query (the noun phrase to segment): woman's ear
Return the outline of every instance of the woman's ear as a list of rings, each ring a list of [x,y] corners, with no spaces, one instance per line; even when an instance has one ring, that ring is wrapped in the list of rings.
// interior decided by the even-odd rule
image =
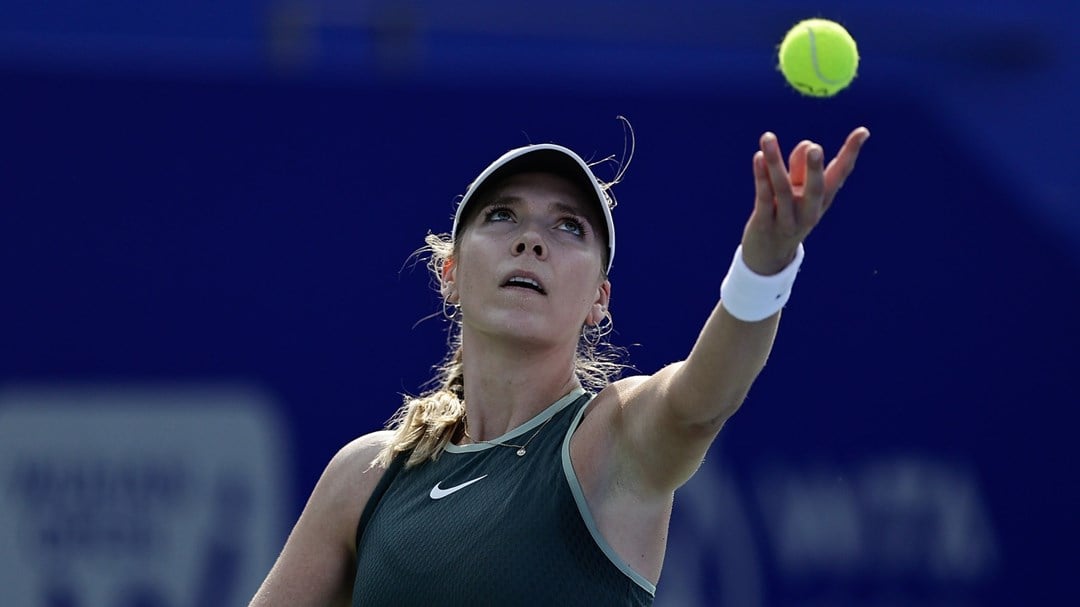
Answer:
[[[597,288],[596,298],[585,321],[588,325],[593,326],[600,324],[605,316],[610,301],[611,289],[610,281],[605,279]]]
[[[460,299],[456,286],[456,265],[453,258],[447,258],[443,263],[440,275],[440,293],[446,302],[453,304],[458,303]]]
[[[593,304],[593,305],[586,319],[586,325],[593,326],[599,325],[603,318],[605,308],[600,304]]]

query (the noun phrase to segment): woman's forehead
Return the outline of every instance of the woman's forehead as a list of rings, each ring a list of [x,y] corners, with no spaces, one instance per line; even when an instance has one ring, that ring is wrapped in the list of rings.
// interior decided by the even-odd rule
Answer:
[[[559,175],[551,173],[530,172],[515,174],[503,180],[492,188],[489,199],[493,201],[499,199],[514,199],[524,202],[533,201],[538,202],[555,203],[575,208],[582,213],[588,205],[584,194],[574,183]]]

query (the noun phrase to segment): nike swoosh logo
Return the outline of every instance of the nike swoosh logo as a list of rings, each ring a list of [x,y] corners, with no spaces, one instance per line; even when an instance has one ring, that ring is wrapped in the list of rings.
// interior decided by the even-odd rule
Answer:
[[[436,500],[441,499],[481,480],[487,476],[486,474],[458,485],[444,489],[440,487],[441,482],[436,484],[432,489],[430,493],[430,498]]]

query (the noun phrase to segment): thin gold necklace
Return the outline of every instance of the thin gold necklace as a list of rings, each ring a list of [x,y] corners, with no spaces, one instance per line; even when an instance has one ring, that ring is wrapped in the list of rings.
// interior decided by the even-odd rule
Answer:
[[[520,445],[504,442],[474,439],[468,432],[467,415],[463,416],[462,421],[464,434],[471,442],[479,444],[486,444],[495,446],[499,446],[517,449],[516,454],[519,458],[527,454],[527,447],[551,420],[556,415],[552,414],[529,438],[524,444]]]

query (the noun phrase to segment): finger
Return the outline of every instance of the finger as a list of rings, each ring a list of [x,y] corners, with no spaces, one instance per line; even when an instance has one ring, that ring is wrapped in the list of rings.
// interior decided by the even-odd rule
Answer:
[[[753,157],[753,169],[755,188],[755,214],[771,218],[774,214],[774,196],[771,184],[768,177],[768,172],[765,166],[764,155],[763,151],[757,151]]]
[[[849,135],[838,154],[828,165],[825,170],[825,202],[827,207],[854,169],[857,158],[863,145],[870,135],[869,130],[864,127],[858,127]]]
[[[804,184],[806,179],[806,154],[812,144],[809,140],[804,140],[799,142],[790,155],[789,162],[790,181],[792,185],[796,187]]]
[[[804,228],[812,227],[819,219],[825,208],[824,204],[825,184],[824,153],[820,146],[815,144],[808,147],[806,154],[806,179],[801,202],[797,208],[800,225]]]
[[[775,204],[775,216],[778,222],[789,229],[793,229],[795,224],[795,214],[793,206],[793,196],[790,179],[781,154],[778,141],[774,133],[768,132],[761,137],[761,144],[769,180],[774,194]]]

